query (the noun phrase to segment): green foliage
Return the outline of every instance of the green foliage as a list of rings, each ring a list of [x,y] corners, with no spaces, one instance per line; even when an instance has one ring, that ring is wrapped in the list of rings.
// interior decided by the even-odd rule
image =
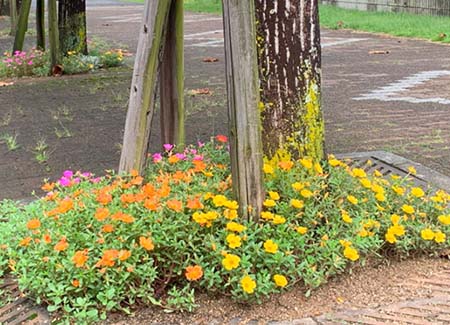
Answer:
[[[184,0],[184,9],[187,11],[205,13],[221,13],[222,11],[222,1],[220,0]],[[144,3],[145,0],[123,0],[121,1],[139,3]]]
[[[36,299],[48,303],[50,311],[59,311],[78,323],[91,323],[105,316],[109,310],[130,311],[127,307],[138,302],[157,305],[169,310],[178,309],[190,311],[195,307],[194,293],[197,289],[228,294],[240,301],[258,302],[271,294],[280,292],[300,281],[310,288],[320,286],[330,277],[351,267],[353,263],[363,263],[366,258],[394,253],[407,255],[413,252],[433,253],[449,247],[450,226],[449,193],[424,191],[410,183],[409,176],[384,179],[379,174],[368,175],[360,168],[352,168],[331,156],[324,166],[309,159],[264,164],[267,197],[264,203],[265,209],[258,224],[239,219],[237,213],[238,203],[233,200],[226,137],[218,135],[215,142],[188,148],[178,154],[171,145],[166,145],[166,152],[154,154],[143,179],[135,173],[121,176],[110,175],[100,178],[84,173],[66,171],[57,183],[46,183],[42,188],[48,193],[45,197],[21,208],[11,202],[3,202],[0,211],[8,221],[0,230],[0,266],[16,275],[23,290]]]
[[[345,28],[371,32],[383,33],[396,36],[420,38],[434,41],[438,41],[446,43],[450,42],[449,17],[441,17],[418,15],[404,13],[372,12],[344,9],[329,5],[320,5],[320,20],[321,26],[334,29]]]

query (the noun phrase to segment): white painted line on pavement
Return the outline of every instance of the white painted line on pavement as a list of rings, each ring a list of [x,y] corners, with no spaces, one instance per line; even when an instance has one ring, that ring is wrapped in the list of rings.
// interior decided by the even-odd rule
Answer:
[[[336,41],[326,42],[325,41],[322,45],[322,48],[339,45],[347,44],[351,43],[356,42],[367,40],[366,38],[352,38],[350,39],[340,39]]]

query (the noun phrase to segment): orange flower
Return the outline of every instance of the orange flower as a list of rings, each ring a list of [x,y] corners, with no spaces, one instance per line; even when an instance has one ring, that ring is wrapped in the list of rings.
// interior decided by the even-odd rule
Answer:
[[[97,262],[96,267],[111,267],[115,265],[115,259],[117,259],[119,255],[119,251],[114,249],[110,249],[112,250],[105,250],[101,259]]]
[[[139,175],[139,172],[137,170],[133,169],[130,171],[130,175],[133,177],[135,177]]]
[[[73,209],[74,205],[73,200],[67,198],[63,200],[62,200],[59,205],[58,208],[60,214],[63,214]]]
[[[142,247],[148,251],[150,251],[154,249],[154,244],[151,238],[147,238],[142,236],[139,239],[139,243],[141,247]]]
[[[110,212],[109,211],[107,208],[100,207],[96,210],[95,217],[98,221],[102,221],[106,219],[109,215]]]
[[[102,227],[102,231],[106,233],[110,233],[114,231],[114,226],[110,224],[106,224]]]
[[[295,164],[291,161],[280,161],[278,164],[278,166],[282,169],[286,171],[289,171],[293,166]]]
[[[41,188],[43,191],[48,192],[52,191],[54,189],[55,185],[55,183],[45,183]]]
[[[19,246],[25,247],[29,245],[32,240],[32,238],[31,237],[27,237],[23,239],[19,242]]]
[[[126,193],[121,195],[121,202],[125,204],[130,203],[134,203],[135,201],[135,199],[134,194],[130,193]]]
[[[150,197],[154,196],[156,192],[154,186],[152,184],[148,183],[143,186],[141,191],[148,197]]]
[[[80,283],[79,280],[75,279],[72,281],[72,285],[75,287],[79,287]]]
[[[151,211],[156,211],[158,209],[159,205],[159,200],[156,198],[149,198],[144,201],[144,207]]]
[[[227,136],[223,135],[219,134],[221,135],[218,135],[215,137],[218,142],[224,143],[228,142],[228,140]]]
[[[183,205],[181,201],[174,199],[170,200],[169,199],[166,203],[167,207],[172,210],[176,212],[181,212],[183,209]]]
[[[190,266],[186,267],[185,275],[188,281],[196,281],[200,279],[203,275],[203,271],[201,266],[197,265],[193,266]]]
[[[168,158],[168,162],[171,164],[174,164],[178,162],[179,160],[180,162],[180,158],[179,158],[175,155],[173,155]]]
[[[195,160],[191,163],[193,163],[195,167],[194,170],[196,172],[200,172],[206,169],[206,165],[207,166],[205,162],[201,160]]]
[[[127,250],[120,250],[118,256],[118,257],[120,261],[124,261],[128,259],[131,255],[131,251]]]
[[[112,221],[113,220],[116,220],[121,221],[125,223],[131,223],[135,220],[131,215],[123,213],[123,212],[120,211],[111,216]]]
[[[192,199],[188,199],[187,202],[187,208],[192,209],[202,209],[204,206],[201,202],[198,196]]]
[[[63,251],[67,249],[69,245],[67,242],[65,237],[62,237],[60,241],[54,246],[54,250],[59,252]]]
[[[103,205],[106,205],[112,201],[112,195],[107,192],[100,191],[97,195],[96,198],[97,202],[98,202]]]
[[[27,224],[27,228],[30,230],[37,229],[41,226],[41,223],[39,219],[34,219],[30,220]]]
[[[159,189],[158,194],[161,198],[163,198],[167,197],[170,193],[171,189],[170,186],[167,185],[167,183],[164,183],[162,187]]]
[[[44,234],[43,239],[44,242],[48,244],[51,243],[51,236],[48,234]]]
[[[72,262],[74,263],[76,267],[80,268],[80,267],[84,266],[84,265],[88,259],[88,250],[86,249],[82,251],[77,251],[72,258]]]
[[[140,185],[142,184],[144,179],[142,178],[144,177],[138,176],[134,178],[129,182],[133,185]]]

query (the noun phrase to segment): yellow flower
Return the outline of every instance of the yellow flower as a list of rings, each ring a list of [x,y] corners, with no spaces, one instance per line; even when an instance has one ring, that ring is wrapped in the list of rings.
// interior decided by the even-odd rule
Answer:
[[[263,169],[264,173],[267,174],[272,174],[274,173],[274,169],[271,165],[267,164],[264,164]]]
[[[335,157],[330,157],[328,161],[328,164],[329,162],[330,166],[335,167],[339,166],[341,163],[341,161],[337,159],[333,158]]]
[[[427,228],[426,228],[422,230],[421,231],[421,238],[425,240],[433,240],[435,236],[435,234],[431,229]]]
[[[355,261],[359,259],[359,255],[357,250],[350,246],[346,247],[345,246],[344,252],[344,256],[348,259],[352,261]]]
[[[375,196],[376,200],[380,202],[384,202],[386,199],[385,195],[382,193],[377,193]]]
[[[284,224],[286,221],[287,220],[283,217],[279,215],[275,215],[272,220],[273,223],[277,225],[282,224]]]
[[[364,170],[360,168],[355,168],[352,170],[352,174],[354,177],[363,178],[367,177],[367,176]]]
[[[275,254],[278,250],[278,245],[274,242],[271,240],[266,240],[263,245],[264,248],[267,253]]]
[[[312,159],[308,158],[304,158],[300,160],[301,165],[305,168],[307,169],[311,169],[313,167],[313,163]]]
[[[384,191],[383,187],[377,184],[373,183],[372,186],[372,191],[375,193],[383,193],[384,195]]]
[[[222,258],[222,264],[225,269],[229,271],[238,267],[240,263],[240,257],[236,256],[238,255],[230,254],[226,254],[224,258],[223,260]]]
[[[256,288],[256,283],[251,277],[247,275],[242,278],[240,282],[242,288],[246,293],[251,294],[253,293],[255,288]]]
[[[228,222],[226,226],[227,230],[237,232],[239,233],[247,229],[246,228],[246,227],[238,223],[234,222]]]
[[[296,182],[291,185],[294,190],[299,191],[303,189],[304,188],[304,184],[300,182]]]
[[[406,190],[402,187],[398,186],[393,185],[395,186],[392,186],[392,189],[396,194],[401,196],[404,195],[405,191]]]
[[[233,249],[241,246],[241,238],[238,236],[234,234],[229,234],[226,238],[226,240],[228,244],[229,247]]]
[[[399,215],[395,214],[394,213],[391,217],[391,220],[392,224],[396,225],[397,224],[400,222],[401,218]]]
[[[237,201],[233,200],[226,200],[223,205],[225,207],[232,210],[237,210],[239,207],[239,205]]]
[[[280,197],[278,193],[279,192],[272,191],[270,191],[268,192],[270,199],[275,200],[275,201],[280,199]]]
[[[215,195],[213,198],[213,204],[217,207],[219,207],[224,206],[225,202],[227,202],[228,201],[226,197],[223,195]]]
[[[267,220],[272,220],[274,218],[274,214],[272,212],[264,211],[262,212],[261,213],[261,218]]]
[[[438,218],[439,222],[444,225],[450,225],[450,215],[440,215]]]
[[[300,209],[304,207],[304,202],[301,200],[295,199],[291,199],[290,201],[290,205],[295,208],[298,209]]]
[[[377,177],[382,177],[383,176],[382,173],[377,170],[376,169],[373,173],[374,176]]]
[[[303,235],[307,233],[308,229],[309,228],[305,227],[300,226],[296,228],[296,230],[299,234]]]
[[[408,167],[408,172],[413,175],[416,175],[417,173],[416,169],[412,166]]]
[[[346,240],[339,240],[339,243],[344,247],[348,247],[352,245],[352,243],[350,241]]]
[[[445,242],[446,238],[446,236],[443,232],[439,231],[434,233],[434,239],[436,243],[441,243]]]
[[[285,287],[288,283],[288,282],[285,276],[279,274],[275,274],[273,277],[274,283],[275,281],[276,286],[284,288],[282,287]]]
[[[342,220],[346,223],[352,223],[353,221],[353,220],[350,216],[346,211],[342,210],[341,213]]]
[[[238,214],[236,210],[233,210],[227,209],[224,211],[224,215],[226,219],[233,220],[237,218],[238,216]]]
[[[392,244],[396,242],[397,240],[394,234],[388,231],[385,235],[385,240],[390,243]]]
[[[425,194],[423,190],[421,190],[423,189],[419,187],[415,187],[411,189],[411,195],[416,196],[414,197],[420,198],[424,196]]]
[[[347,198],[347,199],[351,204],[356,205],[358,204],[358,199],[352,195],[348,195]]]
[[[389,232],[396,236],[403,236],[405,234],[405,230],[403,226],[399,225],[393,225],[388,229],[388,233]]]
[[[409,205],[403,205],[402,207],[402,211],[406,213],[407,214],[413,214],[415,212],[414,207],[413,207]]]
[[[361,229],[358,233],[359,236],[364,238],[365,237],[369,236],[369,232],[365,229],[363,229],[365,228]]]
[[[370,180],[366,178],[362,178],[359,180],[362,186],[369,189],[370,187],[371,189],[372,184]]]
[[[315,163],[314,166],[314,168],[317,174],[323,174],[323,170],[320,164],[319,163]]]
[[[266,199],[263,203],[264,206],[267,207],[274,207],[276,206],[276,202],[274,200],[270,199]]]
[[[306,189],[302,189],[300,193],[302,197],[303,196],[305,198],[309,198],[314,195],[313,194],[310,190]]]

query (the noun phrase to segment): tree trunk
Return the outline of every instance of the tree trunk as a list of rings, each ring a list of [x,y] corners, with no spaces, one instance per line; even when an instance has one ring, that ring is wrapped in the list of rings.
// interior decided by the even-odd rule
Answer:
[[[261,88],[261,98],[260,109],[262,114],[264,153],[267,158],[277,160],[294,159],[305,156],[318,160],[323,158],[324,125],[320,101],[321,65],[321,54],[318,9],[318,0],[255,0],[258,25],[258,35],[257,40],[259,52],[259,64]]]
[[[17,51],[22,51],[23,49],[25,34],[28,28],[28,21],[31,5],[31,0],[23,0],[22,3],[19,16],[18,18],[17,25],[14,42],[13,49],[13,53]]]
[[[45,50],[45,4],[44,0],[37,0],[36,5],[36,19],[37,41],[37,48],[41,50]]]
[[[86,13],[86,0],[59,0],[58,20],[59,24],[59,28],[60,50],[63,55],[66,55],[69,51],[88,55],[87,42]]]
[[[10,3],[10,25],[11,23],[10,34],[11,36],[15,35],[16,31],[17,23],[17,12],[18,5],[17,1],[13,0]]]
[[[146,0],[144,8],[144,13],[143,22],[141,25],[131,87],[129,104],[125,126],[124,138],[119,167],[119,172],[129,172],[134,169],[141,173],[145,165],[149,142],[150,130],[154,112],[158,71],[161,61],[168,21],[169,12],[172,1],[164,0]]]
[[[261,139],[261,125],[258,107],[259,99],[259,87],[256,43],[255,10],[253,1],[233,0],[224,0],[223,7],[227,89],[230,130],[230,148],[233,190],[239,202],[240,216],[244,218],[249,218],[257,221],[260,215],[264,195],[262,170],[263,158]]]
[[[59,47],[58,27],[57,16],[57,7],[56,0],[48,0],[48,15],[49,37],[50,54],[51,62],[51,75],[55,71],[55,67],[61,64],[61,57]]]
[[[184,126],[185,122],[184,101],[184,51],[183,4],[183,0],[173,0],[171,6],[168,20],[167,33],[164,46],[164,51],[160,73],[161,133],[162,144],[168,143],[172,144],[183,145],[185,136]]]
[[[10,14],[10,9],[9,0],[0,0],[0,16],[9,16]]]

